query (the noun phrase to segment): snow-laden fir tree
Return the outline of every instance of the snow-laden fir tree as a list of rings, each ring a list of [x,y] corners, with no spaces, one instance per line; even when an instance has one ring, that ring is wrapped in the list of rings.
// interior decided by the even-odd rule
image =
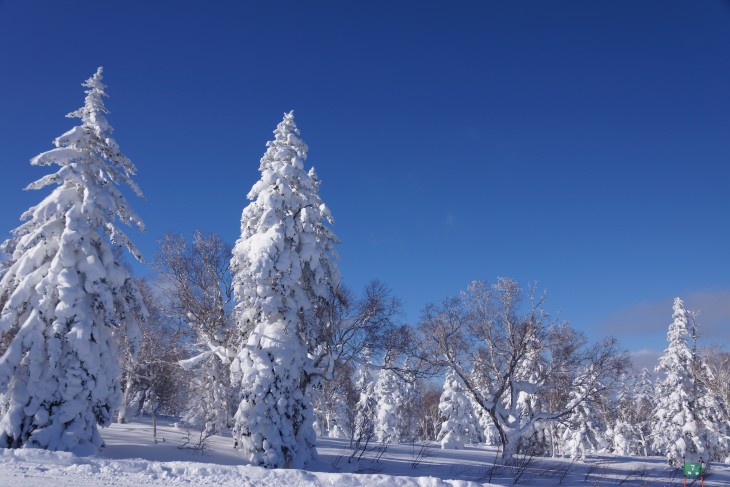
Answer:
[[[377,412],[377,399],[375,393],[375,382],[371,376],[367,353],[366,354],[366,360],[357,370],[355,378],[355,388],[359,395],[355,408],[353,439],[355,446],[365,445],[374,438],[375,430],[375,419]]]
[[[466,443],[472,442],[478,436],[474,425],[477,421],[474,414],[471,403],[465,392],[461,381],[453,370],[449,369],[446,375],[442,393],[439,404],[439,410],[443,418],[440,430],[437,437],[442,449],[462,449]]]
[[[488,412],[483,409],[478,403],[473,394],[468,394],[476,420],[476,425],[478,437],[477,441],[486,443],[488,445],[499,445],[501,440],[496,427]],[[471,372],[471,380],[479,390],[488,390],[491,379],[485,371],[486,368],[476,364]]]
[[[49,196],[20,216],[26,222],[16,229],[6,248],[13,247],[11,259],[0,281],[0,295],[8,296],[0,313],[0,333],[13,333],[14,337],[0,360],[0,447],[32,447],[92,453],[103,443],[96,425],[108,426],[121,398],[115,334],[127,334],[134,344],[138,331],[138,321],[145,317],[146,310],[138,289],[126,268],[118,262],[112,246],[125,245],[138,260],[140,254],[117,224],[117,220],[141,229],[143,225],[118,187],[126,185],[141,197],[141,192],[132,179],[136,169],[111,137],[112,128],[107,121],[101,68],[83,84],[87,89],[84,106],[67,116],[82,119],[80,124],[54,140],[55,148],[32,158],[31,164],[39,166],[57,165],[61,168],[29,185],[27,189],[40,189],[50,185],[56,186]]]
[[[706,389],[704,375],[710,372],[690,345],[689,314],[680,298],[676,298],[673,307],[673,322],[669,327],[667,336],[669,344],[660,359],[656,371],[664,376],[656,381],[655,397],[656,403],[653,413],[652,432],[653,439],[652,448],[656,454],[664,454],[671,465],[680,465],[682,456],[695,461],[701,456],[707,461],[724,459],[727,454],[727,425],[722,421],[721,406],[713,395]]]
[[[401,428],[402,424],[400,420],[407,400],[406,385],[403,380],[393,369],[394,363],[386,361],[386,368],[381,369],[375,382],[374,393],[377,404],[374,426],[374,434],[377,441],[384,443],[400,443],[404,437],[404,433]]]
[[[726,420],[726,424],[730,425],[730,393],[730,352],[725,351],[717,344],[713,344],[702,348],[701,353],[703,362],[706,366],[708,370],[707,382],[706,386],[721,404],[725,405],[724,409]]]
[[[551,449],[551,432],[549,423],[537,419],[545,408],[541,402],[542,398],[528,387],[504,398],[504,406],[510,408],[520,423],[526,424],[533,423],[532,427],[525,428],[523,436],[519,441],[519,449],[522,453],[530,455],[546,455]],[[518,366],[515,370],[515,382],[520,383],[543,385],[542,374],[544,367],[541,361],[541,356],[544,346],[537,337],[538,330],[530,330],[526,335],[527,346],[524,356],[518,361]]]
[[[313,331],[307,328],[307,317],[339,282],[335,246],[337,239],[326,223],[332,223],[330,212],[318,196],[319,182],[313,170],[306,171],[304,165],[308,148],[301,140],[291,111],[277,127],[260,164],[261,178],[247,196],[252,201],[243,211],[241,236],[234,248],[231,266],[234,277],[234,292],[237,302],[238,326],[243,340],[231,367],[233,383],[241,384],[241,400],[235,416],[234,440],[249,461],[256,465],[268,467],[301,467],[316,454],[312,406],[308,395],[309,369],[313,366],[306,350],[313,340]]]
[[[576,381],[573,389],[570,393],[570,401],[575,404],[567,421],[566,429],[563,433],[564,449],[574,459],[585,460],[586,454],[603,450],[608,445],[604,436],[606,427],[602,417],[599,406],[596,400],[587,401],[579,399],[590,395],[588,388],[599,389],[595,377],[589,366],[588,376],[592,379],[587,381]]]
[[[477,430],[477,442],[481,442],[490,445],[499,445],[500,441],[499,434],[489,414],[481,409],[476,403],[473,398],[469,397],[472,408],[476,420],[475,427]]]

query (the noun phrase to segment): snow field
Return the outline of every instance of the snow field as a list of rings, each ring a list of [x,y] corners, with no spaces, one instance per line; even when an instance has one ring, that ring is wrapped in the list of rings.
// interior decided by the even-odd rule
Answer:
[[[126,424],[114,424],[101,432],[106,445],[98,456],[78,457],[69,453],[30,449],[0,449],[0,485],[17,487],[116,486],[121,487],[183,485],[262,486],[428,487],[447,486],[461,487],[513,485],[518,474],[517,485],[539,486],[680,486],[683,482],[681,471],[670,470],[662,457],[636,458],[607,455],[589,455],[585,463],[567,459],[532,458],[525,465],[509,467],[494,464],[496,451],[493,447],[468,446],[460,450],[442,450],[437,443],[393,445],[370,444],[363,455],[353,459],[348,439],[318,438],[318,458],[304,469],[266,469],[243,464],[241,452],[233,449],[230,435],[209,437],[204,454],[181,447],[187,435],[187,430],[176,426],[173,420],[165,418],[158,421],[158,444],[153,442],[151,425],[148,418]],[[730,466],[715,464],[712,473],[704,482],[707,487],[730,486]]]

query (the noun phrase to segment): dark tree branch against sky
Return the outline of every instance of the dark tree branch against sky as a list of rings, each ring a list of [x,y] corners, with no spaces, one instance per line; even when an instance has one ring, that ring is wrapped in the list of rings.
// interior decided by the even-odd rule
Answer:
[[[231,244],[237,238],[246,194],[257,178],[259,161],[272,127],[292,108],[322,182],[321,193],[335,217],[344,283],[359,290],[374,277],[384,281],[403,301],[407,321],[416,322],[424,305],[457,293],[472,280],[511,276],[526,285],[535,280],[549,292],[548,307],[593,337],[615,332],[628,349],[663,349],[674,296],[684,296],[687,307],[702,309],[707,341],[730,341],[730,127],[730,6],[724,1],[674,1],[252,2],[123,1],[119,2],[0,1],[0,231],[9,232],[39,196],[21,189],[43,174],[27,160],[51,147],[51,140],[74,125],[61,115],[77,108],[81,82],[103,65],[111,119],[119,142],[140,170],[137,179],[147,198],[135,206],[147,225],[146,234],[132,236],[149,262],[163,233],[217,232]],[[134,272],[144,276],[149,268],[140,264]],[[632,309],[648,318],[637,322]]]

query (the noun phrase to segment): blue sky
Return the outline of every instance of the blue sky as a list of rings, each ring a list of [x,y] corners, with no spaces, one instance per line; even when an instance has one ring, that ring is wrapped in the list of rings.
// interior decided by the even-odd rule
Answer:
[[[21,188],[46,172],[27,163],[74,123],[63,116],[83,103],[81,83],[102,64],[109,93],[110,120],[122,149],[137,165],[146,200],[132,202],[147,224],[147,233],[132,236],[149,259],[162,232],[218,232],[231,243],[237,238],[245,195],[258,177],[258,162],[283,112],[292,108],[322,182],[322,197],[332,209],[341,243],[341,268],[347,284],[359,289],[371,278],[383,279],[404,302],[405,320],[415,323],[423,306],[459,292],[469,281],[507,275],[549,290],[549,308],[595,338],[613,333],[630,349],[662,349],[674,295],[685,296],[689,307],[702,307],[707,340],[730,342],[730,2],[717,1],[301,2],[123,2],[0,0],[0,159],[3,171],[0,193],[0,232],[16,228],[20,214],[44,195]]]

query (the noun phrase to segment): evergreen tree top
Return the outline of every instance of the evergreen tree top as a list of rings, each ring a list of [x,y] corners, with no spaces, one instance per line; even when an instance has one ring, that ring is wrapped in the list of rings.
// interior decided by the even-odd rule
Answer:
[[[90,89],[84,91],[87,95],[85,99],[84,106],[66,115],[69,118],[81,118],[83,125],[95,129],[100,129],[97,135],[101,136],[103,132],[107,132],[111,133],[113,129],[108,123],[104,115],[109,113],[104,104],[102,97],[109,97],[104,90],[107,86],[102,83],[103,75],[103,68],[99,67],[94,75],[81,85]]]
[[[668,375],[663,379],[658,381],[658,385],[666,384],[669,388],[675,388],[678,384],[682,383],[684,387],[691,387],[692,380],[690,370],[692,366],[693,356],[689,343],[690,333],[689,335],[687,312],[681,299],[677,297],[674,301],[673,310],[673,321],[669,326],[667,336],[668,344],[667,348],[659,359],[655,372],[664,372]]]
[[[301,313],[308,312],[339,283],[336,245],[339,241],[329,226],[333,221],[330,211],[318,194],[319,182],[313,170],[306,171],[304,164],[307,154],[307,145],[300,139],[293,112],[287,112],[274,131],[274,139],[267,143],[267,149],[260,161],[261,178],[254,184],[247,197],[252,202],[243,209],[241,224],[241,236],[234,247],[231,265],[234,275],[234,292],[237,298],[240,326],[250,326],[267,316],[285,316],[288,326],[299,322]]]
[[[668,333],[668,340],[671,342],[679,340],[686,340],[689,336],[689,332],[687,312],[682,301],[679,297],[676,297],[673,306],[673,323],[670,325]]]
[[[266,143],[269,149],[262,159],[262,162],[267,159],[267,155],[279,158],[285,154],[281,154],[275,151],[283,146],[294,150],[294,154],[286,154],[298,156],[296,158],[292,158],[287,161],[303,169],[303,162],[306,158],[308,149],[307,145],[299,138],[300,132],[296,125],[294,117],[294,111],[292,110],[284,114],[283,120],[279,123],[274,131],[275,139]]]
[[[320,183],[313,166],[309,171],[305,170],[304,163],[307,157],[308,147],[299,137],[300,132],[296,125],[293,111],[284,114],[283,120],[279,123],[274,131],[274,139],[266,143],[267,149],[260,161],[259,169],[262,175],[261,180],[253,186],[246,198],[253,201],[263,196],[270,203],[274,203],[266,193],[277,194],[277,198],[283,198],[280,204],[286,205],[290,199],[302,200],[304,205],[310,205],[317,206],[323,217],[330,223],[334,222],[328,209],[322,204],[317,195]]]
[[[30,209],[21,216],[21,220],[28,221],[13,232],[19,236],[26,235],[61,209],[70,207],[73,201],[78,201],[79,216],[96,228],[100,228],[114,243],[126,246],[137,259],[141,261],[141,255],[129,238],[116,224],[116,219],[144,231],[144,225],[141,219],[131,208],[118,186],[127,185],[138,197],[143,198],[143,194],[132,178],[136,173],[136,167],[121,151],[117,143],[111,136],[113,129],[106,120],[107,111],[102,98],[106,96],[101,66],[92,77],[81,85],[87,88],[83,107],[68,114],[68,118],[80,118],[82,123],[53,140],[55,148],[42,153],[31,159],[30,164],[39,166],[58,165],[60,169],[28,185],[25,189],[41,189],[50,185],[58,185],[57,189],[40,204]]]

